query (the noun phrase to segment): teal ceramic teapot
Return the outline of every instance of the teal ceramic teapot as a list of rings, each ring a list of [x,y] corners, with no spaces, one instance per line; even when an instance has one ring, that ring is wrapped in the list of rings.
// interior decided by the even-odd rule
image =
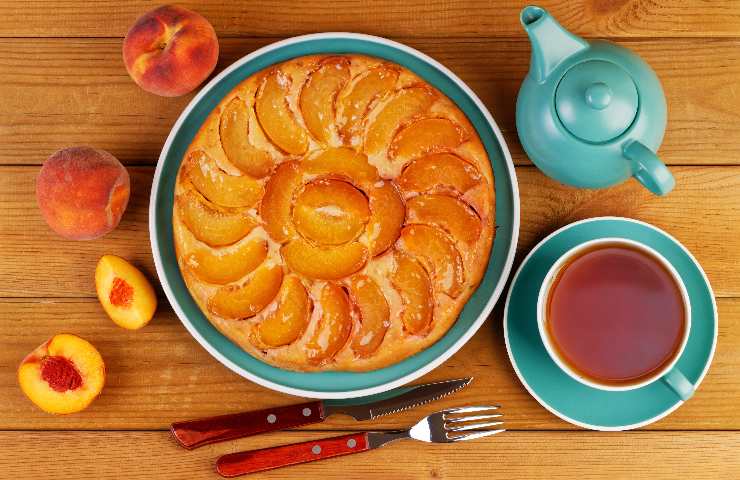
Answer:
[[[516,124],[520,141],[531,160],[547,175],[565,184],[587,188],[603,188],[619,183],[633,176],[654,194],[663,195],[673,189],[676,180],[655,153],[662,140],[666,124],[666,102],[659,80],[651,68],[633,52],[609,42],[584,40],[571,34],[543,9],[535,6],[528,6],[522,10],[520,20],[530,39],[532,48],[530,71],[523,82],[517,99]]]

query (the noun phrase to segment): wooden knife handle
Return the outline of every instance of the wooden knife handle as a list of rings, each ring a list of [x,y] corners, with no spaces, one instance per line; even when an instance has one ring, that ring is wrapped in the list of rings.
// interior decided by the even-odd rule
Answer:
[[[321,401],[313,401],[300,404],[241,413],[225,415],[202,419],[172,423],[171,431],[175,439],[185,448],[191,449],[212,443],[254,435],[265,432],[287,429],[307,424],[321,422],[326,418]]]
[[[309,462],[366,451],[369,449],[367,432],[364,432],[318,440],[223,455],[216,461],[216,470],[222,477],[231,477],[273,469],[286,466]]]

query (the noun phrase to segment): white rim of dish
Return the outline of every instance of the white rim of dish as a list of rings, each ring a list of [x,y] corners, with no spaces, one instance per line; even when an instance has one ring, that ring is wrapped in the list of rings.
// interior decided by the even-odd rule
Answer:
[[[710,354],[707,362],[695,385],[695,390],[699,387],[705,377],[712,362],[715,353],[718,333],[718,319],[716,301],[713,290],[706,274],[701,266],[689,250],[673,236],[659,228],[642,221],[630,218],[611,216],[603,216],[585,219],[571,223],[560,228],[548,235],[537,244],[522,261],[513,278],[505,301],[503,329],[507,353],[511,364],[518,378],[530,395],[547,410],[556,416],[570,423],[583,428],[599,431],[623,431],[643,427],[666,417],[682,405],[684,401],[680,400],[673,406],[660,414],[644,421],[633,424],[611,427],[590,424],[573,419],[561,413],[538,396],[526,381],[518,368],[510,347],[508,329],[508,314],[513,288],[524,266],[537,251],[551,238],[563,231],[579,224],[602,220],[617,220],[626,221],[645,226],[666,236],[681,248],[688,256],[698,269],[709,290],[711,298],[713,319],[715,323],[713,339]]]
[[[382,393],[406,384],[422,376],[443,363],[461,348],[479,329],[488,317],[501,294],[512,268],[519,233],[520,215],[519,194],[513,162],[508,147],[500,130],[490,113],[478,96],[459,78],[443,65],[422,52],[402,44],[376,36],[345,32],[328,32],[298,36],[279,41],[258,49],[236,61],[208,82],[184,109],[173,126],[162,149],[153,178],[150,197],[149,214],[150,245],[160,283],[171,306],[184,326],[200,345],[222,364],[239,375],[253,382],[276,391],[297,396],[325,399],[348,399]],[[458,85],[481,112],[494,133],[504,156],[513,195],[513,206],[512,237],[503,270],[490,298],[481,313],[468,330],[452,345],[435,359],[422,367],[402,377],[374,387],[355,390],[329,392],[315,391],[285,386],[260,377],[240,367],[216,350],[198,333],[180,307],[164,274],[164,268],[154,234],[155,205],[163,163],[177,132],[192,109],[217,84],[227,75],[244,64],[276,49],[310,40],[331,38],[350,39],[357,39],[386,45],[412,55],[433,66]]]

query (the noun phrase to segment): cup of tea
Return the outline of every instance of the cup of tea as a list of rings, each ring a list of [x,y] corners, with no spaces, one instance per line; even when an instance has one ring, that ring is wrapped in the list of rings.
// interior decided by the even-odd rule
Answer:
[[[663,381],[684,401],[691,397],[696,387],[675,367],[686,345],[691,327],[691,305],[685,285],[673,266],[658,252],[642,243],[620,238],[604,238],[585,242],[564,253],[549,270],[540,288],[537,309],[539,334],[552,360],[572,378],[590,387],[610,391],[622,391],[636,389],[657,381]]]

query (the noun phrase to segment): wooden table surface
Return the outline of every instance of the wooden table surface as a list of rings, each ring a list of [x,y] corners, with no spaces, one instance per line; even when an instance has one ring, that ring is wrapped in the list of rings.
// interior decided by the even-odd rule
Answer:
[[[282,2],[277,0],[182,2],[211,20],[221,40],[221,55],[217,71],[260,46],[294,34],[334,30],[357,31],[390,37],[422,50],[451,68],[480,95],[504,132],[515,162],[521,194],[521,231],[516,265],[534,244],[556,228],[576,220],[599,215],[619,215],[647,221],[671,233],[692,251],[707,272],[716,294],[720,320],[719,340],[712,368],[694,398],[667,418],[633,433],[600,433],[583,431],[554,417],[530,397],[516,378],[504,349],[501,303],[475,337],[451,359],[422,379],[429,381],[473,374],[476,382],[452,399],[362,425],[337,416],[318,426],[224,443],[189,452],[177,448],[166,430],[171,421],[292,403],[298,399],[262,388],[230,372],[213,359],[186,332],[164,299],[152,324],[137,332],[123,331],[105,316],[95,297],[92,271],[101,254],[112,253],[129,258],[155,279],[147,231],[148,198],[155,162],[174,120],[192,96],[169,99],[146,94],[129,79],[121,59],[121,41],[129,25],[154,3],[147,1],[0,1],[0,370],[0,478],[97,479],[214,478],[213,461],[221,453],[315,438],[363,428],[394,429],[436,409],[453,404],[497,401],[504,404],[509,432],[492,438],[449,446],[400,443],[370,453],[275,471],[263,478],[657,478],[728,479],[740,476],[740,150],[740,1],[671,0],[544,0],[540,3],[577,35],[612,39],[642,55],[658,71],[668,99],[669,123],[660,155],[677,177],[677,189],[665,198],[654,197],[633,181],[602,191],[575,190],[546,179],[525,157],[514,131],[514,107],[519,84],[528,69],[529,44],[517,18],[524,2],[480,0],[353,0]],[[132,199],[119,227],[105,238],[87,242],[63,241],[47,228],[35,204],[34,183],[40,164],[55,150],[80,143],[109,150],[128,166],[132,177]],[[99,347],[109,371],[104,393],[84,413],[53,417],[40,411],[25,398],[16,383],[16,367],[25,354],[51,335],[61,332],[77,333]]]

